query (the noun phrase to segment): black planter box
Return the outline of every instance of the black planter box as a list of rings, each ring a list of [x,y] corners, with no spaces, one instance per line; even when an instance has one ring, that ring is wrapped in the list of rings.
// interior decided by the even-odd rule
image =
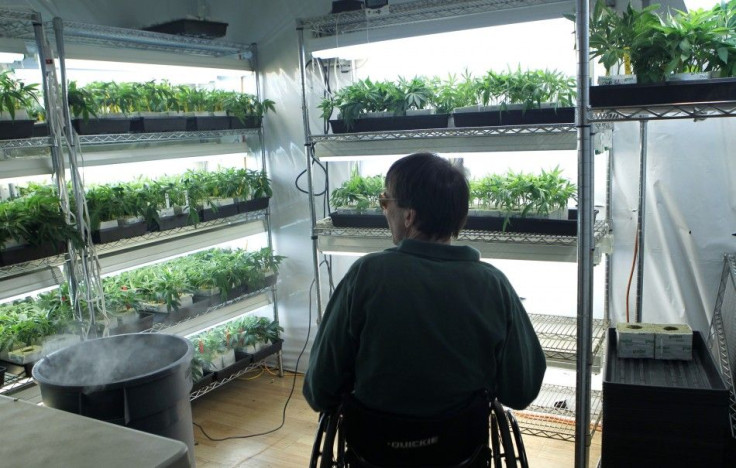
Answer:
[[[142,117],[131,122],[131,131],[141,133],[158,133],[182,131],[186,131],[187,127],[187,118],[183,116],[162,116],[160,117]]]
[[[648,84],[608,85],[590,86],[590,102],[592,108],[615,108],[657,105],[715,104],[723,102],[733,102],[736,98],[736,78],[719,78],[717,79],[654,83]]]
[[[577,235],[577,209],[569,209],[567,220],[527,218],[511,218],[504,232],[528,233],[552,235],[573,236]],[[389,228],[384,214],[346,214],[334,212],[330,214],[333,226],[338,227],[367,228]],[[498,231],[504,231],[503,226],[506,217],[484,216],[468,216],[464,230]]]
[[[237,353],[241,353],[242,356],[249,356],[252,363],[256,363],[276,353],[282,349],[284,339],[280,339],[276,341],[276,342],[262,348],[254,353],[245,353],[236,351],[236,356],[237,358]]]
[[[154,323],[154,316],[150,313],[139,312],[139,318],[136,322],[119,325],[111,328],[110,334],[115,335],[131,333],[137,333],[142,331],[151,329]]]
[[[191,393],[194,393],[208,385],[214,381],[215,376],[213,372],[209,371],[204,371],[202,378],[193,383]]]
[[[223,369],[214,371],[215,377],[214,375],[215,380],[223,380],[228,377],[244,369],[249,366],[252,362],[252,355],[235,350],[235,354],[236,360],[234,364],[228,366]]]
[[[35,122],[33,128],[32,137],[45,137],[49,136],[49,132],[48,123],[44,122]]]
[[[459,112],[453,114],[455,127],[476,127],[499,126],[524,125],[536,125],[560,123],[574,123],[575,119],[575,109],[572,107],[559,107],[557,108],[547,108],[520,110],[501,110],[477,112]]]
[[[248,116],[244,117],[242,122],[238,117],[232,116],[228,116],[230,124],[230,129],[236,129],[257,128],[261,127],[262,121],[262,117],[252,116]]]
[[[265,283],[261,285],[243,285],[235,288],[230,291],[227,295],[227,300],[231,300],[239,297],[262,289],[268,287],[273,286],[277,281],[277,275],[272,275],[265,278]]]
[[[546,219],[519,217],[511,217],[504,231],[503,227],[506,217],[482,216],[468,216],[464,230],[498,231],[502,231],[512,233],[523,233],[548,235],[577,236],[577,209],[568,209],[568,220],[552,219]],[[594,211],[594,216],[598,212]]]
[[[24,120],[0,120],[0,140],[29,138],[33,136],[34,120]]]
[[[237,215],[238,211],[236,204],[232,204],[222,205],[217,207],[216,209],[212,208],[200,209],[199,214],[200,221],[209,221],[213,220]]]
[[[186,131],[204,131],[225,130],[230,129],[230,116],[195,116],[193,117],[187,117]]]
[[[262,197],[254,199],[245,201],[240,201],[236,203],[237,211],[239,213],[244,213],[261,210],[268,208],[269,204],[270,197]]]
[[[144,30],[154,32],[193,37],[211,39],[224,37],[226,34],[228,23],[209,21],[190,19],[180,19],[143,28]]]
[[[129,133],[131,129],[131,119],[119,118],[91,118],[86,121],[83,119],[73,119],[72,124],[76,132],[81,135],[115,134]]]
[[[333,226],[338,227],[371,228],[388,228],[388,224],[384,215],[382,214],[369,213],[363,214],[351,214],[336,212],[332,212],[330,216]]]
[[[351,0],[337,0],[332,2],[331,14],[334,14],[344,12],[360,10],[363,8],[363,1]]]
[[[609,328],[605,376],[603,382],[603,409],[602,466],[627,466],[636,467],[665,466],[732,466],[723,462],[731,440],[729,418],[729,392],[702,336],[697,330],[693,334],[693,357],[691,361],[617,358],[616,328]]]
[[[159,221],[154,221],[148,226],[148,230],[152,232],[169,230],[184,227],[188,225],[189,218],[189,214],[182,214],[173,216],[159,217]]]
[[[92,238],[94,243],[101,244],[118,241],[118,240],[141,236],[147,232],[147,225],[145,221],[141,221],[135,223],[123,226],[119,226],[108,229],[102,229],[92,232]]]
[[[0,265],[6,266],[59,255],[67,252],[67,247],[66,243],[60,243],[56,245],[48,244],[35,246],[31,245],[27,245],[7,248],[0,251]]]
[[[333,133],[337,134],[346,133],[376,132],[385,131],[417,130],[421,129],[446,128],[448,125],[449,114],[433,114],[429,115],[397,116],[370,118],[364,118],[356,119],[349,129],[342,119],[333,120],[329,120]]]

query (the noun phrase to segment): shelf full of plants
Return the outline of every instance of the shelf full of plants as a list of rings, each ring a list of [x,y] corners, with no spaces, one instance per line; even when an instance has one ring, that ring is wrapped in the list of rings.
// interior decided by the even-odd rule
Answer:
[[[280,337],[281,328],[278,322],[254,314],[232,320],[189,337],[194,349],[192,364],[192,376],[194,383],[191,396],[192,400],[230,381],[257,369],[266,366],[265,359],[273,355],[281,349],[283,341]]]
[[[180,326],[190,321],[196,323],[200,330],[270,304],[268,291],[274,285],[282,257],[273,254],[268,247],[251,253],[241,249],[210,249],[162,263],[103,278],[106,312],[98,312],[95,318],[96,336],[103,336],[144,331],[183,334]],[[9,303],[0,305],[0,359],[9,365],[30,366],[43,355],[79,340],[84,330],[91,327],[91,323],[80,323],[73,318],[68,284],[64,283],[56,289]]]
[[[468,220],[457,242],[477,248],[485,258],[496,258],[576,262],[577,258],[577,211],[567,207],[576,200],[576,186],[563,177],[559,168],[543,170],[538,174],[510,171],[504,174],[494,174],[470,180],[471,198]],[[379,206],[379,197],[383,190],[383,176],[362,176],[355,170],[351,177],[331,193],[330,200],[334,210],[328,218],[318,222],[315,231],[318,236],[318,246],[323,252],[366,253],[391,247],[392,243],[386,220]],[[596,223],[595,237],[599,260],[601,254],[608,249],[610,235],[607,222],[602,219]]]
[[[499,72],[490,70],[478,78],[467,71],[459,78],[453,75],[445,79],[437,77],[374,81],[367,77],[323,97],[318,106],[324,121],[325,134],[311,134],[308,139],[315,147],[315,154],[321,158],[337,156],[403,154],[425,149],[426,138],[432,138],[433,149],[440,152],[473,152],[539,150],[575,150],[577,143],[575,120],[575,80],[554,70],[518,70]],[[596,134],[610,133],[610,126],[596,126]],[[603,136],[597,136],[596,147],[604,147]]]
[[[98,250],[103,271],[113,271],[116,267],[131,266],[136,262],[147,261],[266,231],[265,220],[272,191],[267,175],[261,171],[229,168],[211,172],[190,170],[180,175],[105,185],[91,185],[86,192],[92,238]],[[0,202],[0,278],[11,278],[23,274],[38,274],[50,282],[46,287],[59,282],[47,272],[49,267],[62,264],[67,241],[82,242],[78,231],[67,224],[58,207],[59,203],[52,187],[36,184],[16,188],[17,196]],[[0,287],[16,294],[28,293],[41,284],[26,279],[29,290],[13,282],[0,282]]]
[[[599,79],[599,86],[590,87],[591,121],[645,120],[720,117],[736,116],[736,3],[732,0],[708,9],[659,13],[656,5],[637,10],[629,4],[624,11],[618,12],[599,0],[590,15],[590,58],[597,58],[605,67],[607,74]]]

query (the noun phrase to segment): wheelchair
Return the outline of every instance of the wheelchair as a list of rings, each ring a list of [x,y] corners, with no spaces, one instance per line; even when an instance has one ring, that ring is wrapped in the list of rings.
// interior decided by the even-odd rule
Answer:
[[[341,407],[335,413],[321,413],[310,461],[310,468],[385,468],[392,467],[415,468],[441,467],[445,468],[512,467],[528,468],[528,462],[519,426],[511,410],[506,409],[496,400],[491,401],[484,396],[476,398],[464,409],[450,417],[428,419],[403,417],[377,412],[363,406],[352,397],[347,397]]]

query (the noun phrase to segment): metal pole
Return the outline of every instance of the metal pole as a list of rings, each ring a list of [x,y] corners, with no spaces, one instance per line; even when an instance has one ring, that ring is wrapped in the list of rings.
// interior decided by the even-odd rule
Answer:
[[[642,306],[643,302],[644,264],[645,213],[646,189],[647,144],[647,121],[643,119],[640,123],[640,163],[639,186],[639,200],[637,222],[637,239],[638,245],[637,268],[636,316],[636,322],[641,322],[643,319],[643,310]]]
[[[578,50],[577,108],[576,114],[578,130],[578,199],[579,205],[577,251],[578,261],[577,334],[576,391],[575,446],[575,466],[579,468],[587,468],[589,463],[591,404],[592,348],[592,323],[593,255],[595,246],[593,240],[593,165],[591,137],[591,129],[588,112],[589,108],[589,44],[588,40],[589,22],[589,7],[588,0],[577,0],[576,27]]]
[[[62,116],[58,109],[60,99],[56,92],[55,67],[53,57],[48,43],[46,39],[40,15],[32,21],[41,65],[42,84],[44,91],[44,102],[51,143],[50,149],[55,182],[62,210],[65,215],[67,223],[71,223],[71,207],[66,187],[65,166],[62,153],[61,136],[63,124],[60,120]],[[67,241],[67,258],[64,269],[69,288],[71,305],[75,319],[82,321],[83,317],[79,303],[75,247],[72,242]]]
[[[318,237],[316,234],[316,212],[314,204],[314,184],[312,166],[312,162],[314,157],[314,146],[311,141],[308,110],[306,99],[306,54],[304,44],[304,34],[303,27],[300,23],[297,28],[299,48],[299,63],[301,75],[302,106],[303,122],[305,137],[306,166],[308,186],[308,195],[311,225],[311,233],[313,265],[316,290],[317,312],[317,323],[320,324],[322,317],[322,296],[320,276],[318,242]]]
[[[256,97],[261,102],[263,94],[261,90],[261,85],[260,74],[256,43],[251,43],[251,64],[255,74],[256,88]],[[258,130],[259,136],[259,141],[261,152],[261,170],[266,173],[270,173],[267,170],[267,162],[265,146],[265,134],[262,122]],[[274,253],[271,222],[270,207],[268,207],[265,214],[265,218],[267,230],[267,245],[272,255]],[[278,322],[279,318],[278,304],[276,287],[272,285],[271,289],[273,301],[273,312],[274,320]],[[279,377],[283,377],[283,353],[280,349],[277,354],[278,368],[278,373]]]

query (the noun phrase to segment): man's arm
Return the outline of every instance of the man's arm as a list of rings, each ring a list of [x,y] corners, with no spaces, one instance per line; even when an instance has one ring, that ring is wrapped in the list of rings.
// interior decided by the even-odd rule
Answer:
[[[506,341],[499,360],[497,375],[497,399],[505,405],[515,409],[522,409],[528,406],[537,396],[541,387],[546,368],[546,361],[543,350],[529,318],[517,295],[509,284],[510,321],[507,332]]]
[[[357,340],[349,330],[350,319],[352,276],[349,271],[334,292],[327,306],[310,354],[309,364],[304,380],[303,393],[307,401],[314,410],[319,412],[332,411],[336,409],[340,403],[342,395],[352,389],[354,378],[355,357],[357,353]]]

